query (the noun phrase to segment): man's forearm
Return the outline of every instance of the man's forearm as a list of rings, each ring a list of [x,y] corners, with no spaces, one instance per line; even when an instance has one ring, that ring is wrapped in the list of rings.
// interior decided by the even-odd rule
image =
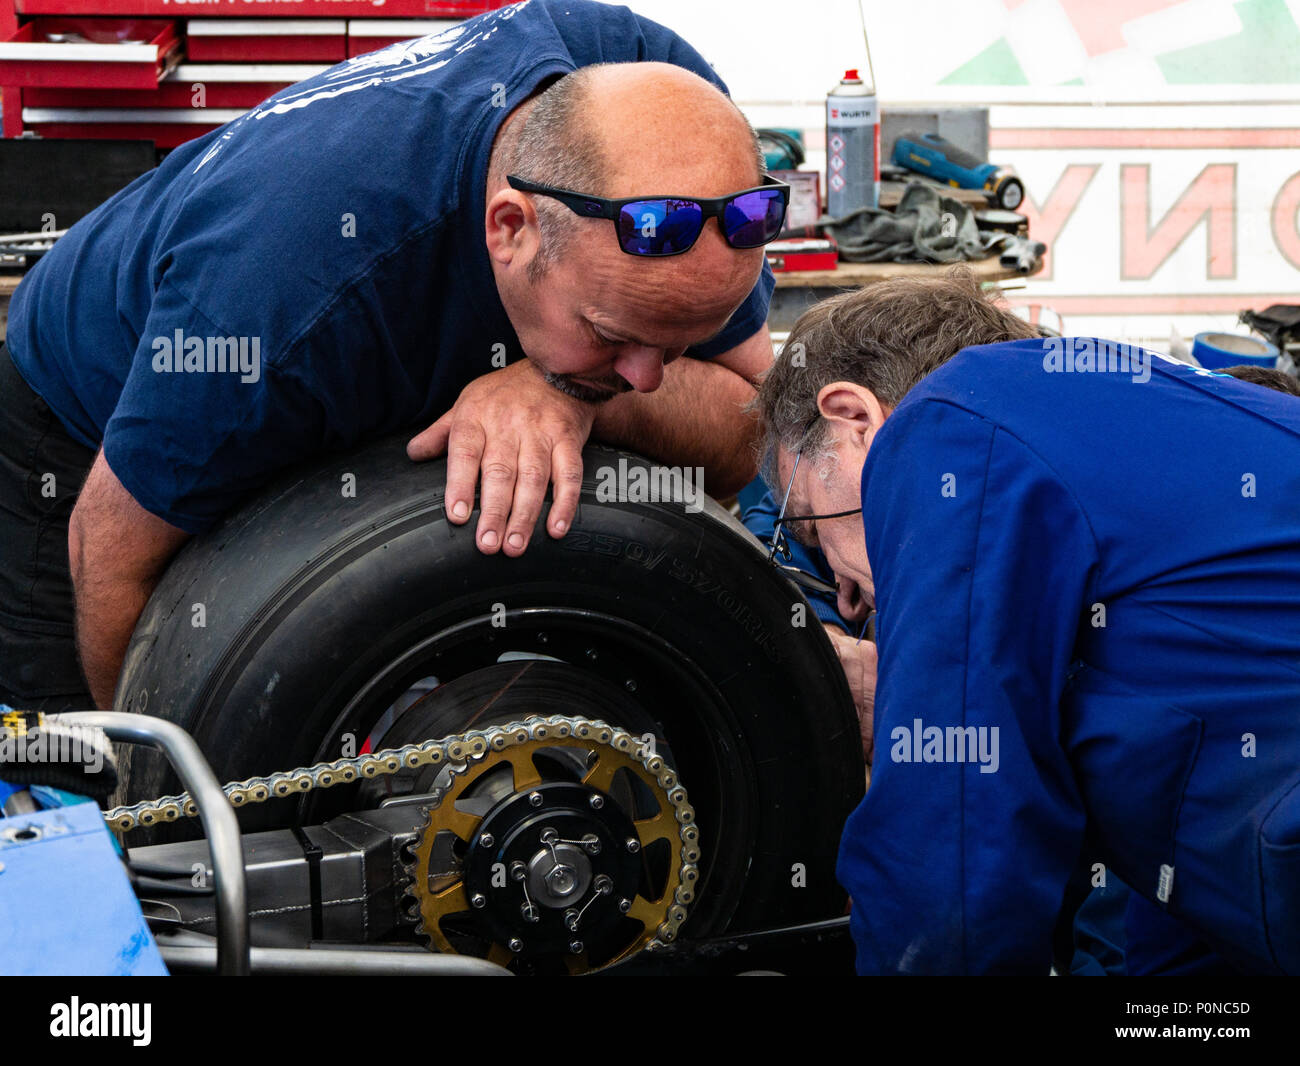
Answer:
[[[109,710],[132,631],[170,558],[188,538],[188,534],[142,509],[113,474],[101,449],[91,468],[68,523],[69,568],[74,592],[77,642],[82,668],[97,707]]]
[[[78,651],[84,675],[97,708],[111,710],[116,684],[134,627],[157,582],[110,581],[79,584],[76,589],[76,627]]]
[[[603,443],[635,450],[655,460],[675,465],[704,467],[707,491],[713,496],[731,496],[754,477],[756,469],[754,450],[757,428],[756,419],[742,410],[755,395],[755,388],[741,376],[724,367],[701,360],[681,358],[665,367],[663,384],[654,393],[627,393],[599,406],[591,437]]]

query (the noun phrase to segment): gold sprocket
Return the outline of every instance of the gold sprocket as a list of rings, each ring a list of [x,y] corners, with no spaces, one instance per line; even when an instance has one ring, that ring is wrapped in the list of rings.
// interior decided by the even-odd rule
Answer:
[[[641,739],[596,720],[557,716],[531,719],[482,730],[488,749],[481,754],[448,750],[452,780],[437,803],[424,808],[425,824],[418,836],[407,892],[419,903],[419,931],[436,951],[455,953],[456,949],[442,929],[442,920],[449,915],[474,911],[460,871],[432,871],[435,842],[441,832],[450,832],[467,846],[476,835],[483,817],[456,809],[456,800],[485,775],[507,764],[512,774],[512,794],[522,794],[544,783],[532,757],[539,751],[561,747],[582,747],[594,755],[579,784],[607,794],[617,773],[625,769],[648,788],[659,806],[655,814],[632,821],[642,850],[658,841],[667,841],[670,851],[666,880],[656,900],[637,895],[624,913],[642,924],[642,931],[602,967],[675,939],[694,897],[700,855],[699,832],[685,790],[674,771]],[[487,960],[508,966],[517,954],[509,945],[492,942]],[[571,973],[592,970],[586,949],[565,959]]]

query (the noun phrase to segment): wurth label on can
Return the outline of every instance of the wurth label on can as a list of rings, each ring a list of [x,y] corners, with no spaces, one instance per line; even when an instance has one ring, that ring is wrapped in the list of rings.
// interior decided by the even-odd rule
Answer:
[[[829,97],[827,103],[828,126],[842,127],[858,127],[874,125],[879,121],[879,101],[874,97],[856,98],[850,103],[843,102],[843,98]]]

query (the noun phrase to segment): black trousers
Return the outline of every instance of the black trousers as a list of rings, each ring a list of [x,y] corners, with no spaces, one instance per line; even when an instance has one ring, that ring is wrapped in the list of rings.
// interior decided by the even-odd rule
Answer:
[[[68,521],[96,452],[75,441],[47,405],[23,380],[4,345],[0,342],[0,701],[15,707],[53,712],[94,707],[77,659],[74,630],[74,600],[68,560]]]

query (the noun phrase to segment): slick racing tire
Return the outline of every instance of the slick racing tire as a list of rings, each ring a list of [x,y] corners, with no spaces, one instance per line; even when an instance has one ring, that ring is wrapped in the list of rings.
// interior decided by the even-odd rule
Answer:
[[[842,915],[845,897],[834,879],[835,856],[844,821],[863,793],[864,770],[858,728],[846,681],[827,636],[794,584],[768,563],[758,543],[717,503],[702,496],[703,510],[692,514],[679,502],[601,502],[596,491],[623,462],[623,475],[650,465],[638,456],[599,447],[586,448],[581,503],[571,531],[558,541],[545,533],[545,508],[524,556],[484,555],[475,547],[476,514],[462,527],[448,523],[443,506],[445,464],[409,462],[402,439],[390,438],[286,475],[177,554],[133,631],[114,709],[160,716],[191,732],[223,782],[339,758],[368,738],[376,750],[410,738],[414,728],[399,721],[405,693],[481,689],[486,707],[528,663],[542,663],[531,689],[519,685],[509,712],[517,721],[529,711],[600,718],[640,735],[652,731],[688,793],[700,832],[700,880],[683,936],[697,936]],[[240,810],[245,831],[319,820],[357,805],[354,785]],[[127,761],[129,802],[180,791],[158,754],[137,747]],[[439,736],[484,724],[461,705],[434,718]]]

